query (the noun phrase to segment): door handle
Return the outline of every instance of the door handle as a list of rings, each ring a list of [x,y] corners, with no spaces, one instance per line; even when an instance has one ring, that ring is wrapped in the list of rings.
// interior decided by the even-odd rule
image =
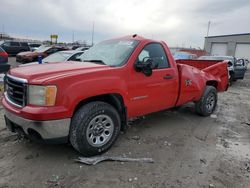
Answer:
[[[171,75],[165,75],[163,78],[167,80],[172,79],[174,77]]]

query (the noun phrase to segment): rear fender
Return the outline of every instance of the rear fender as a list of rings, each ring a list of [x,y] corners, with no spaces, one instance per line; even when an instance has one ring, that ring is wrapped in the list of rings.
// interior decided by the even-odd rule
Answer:
[[[176,104],[176,106],[179,106],[188,102],[192,101],[196,101],[200,99],[205,88],[206,82],[205,76],[206,74],[198,69],[187,65],[178,64],[179,76],[180,81],[179,98]]]

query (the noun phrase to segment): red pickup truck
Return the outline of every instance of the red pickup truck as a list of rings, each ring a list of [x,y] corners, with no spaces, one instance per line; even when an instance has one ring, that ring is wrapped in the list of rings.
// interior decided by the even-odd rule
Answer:
[[[5,109],[5,118],[7,127],[12,131],[23,131],[30,139],[54,142],[70,142],[74,148],[86,156],[99,154],[109,149],[117,138],[121,130],[126,130],[127,119],[182,105],[189,102],[194,102],[197,113],[204,116],[210,115],[217,106],[217,92],[226,91],[228,86],[228,77],[227,62],[197,61],[182,60],[175,62],[165,42],[159,42],[134,35],[117,39],[109,40],[100,43],[91,48],[80,57],[81,62],[75,61],[45,64],[39,64],[11,69],[5,77],[5,91],[2,103]]]

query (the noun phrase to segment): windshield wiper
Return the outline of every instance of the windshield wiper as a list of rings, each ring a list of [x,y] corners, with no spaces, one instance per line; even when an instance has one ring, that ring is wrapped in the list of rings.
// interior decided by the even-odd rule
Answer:
[[[83,60],[83,62],[93,62],[94,63],[106,65],[102,60]]]

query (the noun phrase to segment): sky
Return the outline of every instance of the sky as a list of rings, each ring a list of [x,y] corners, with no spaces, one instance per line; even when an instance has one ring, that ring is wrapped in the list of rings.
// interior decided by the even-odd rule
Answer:
[[[81,40],[91,43],[91,35],[94,23],[94,43],[107,39],[129,35],[137,34],[149,38],[166,41],[169,46],[188,47],[198,47],[203,48],[204,44],[204,38],[207,34],[208,22],[211,21],[209,36],[218,35],[244,33],[250,33],[250,0],[69,0],[0,0],[0,30],[12,36],[44,40],[49,40],[50,34],[58,34],[58,40],[62,42],[72,42],[74,32],[74,41]]]

